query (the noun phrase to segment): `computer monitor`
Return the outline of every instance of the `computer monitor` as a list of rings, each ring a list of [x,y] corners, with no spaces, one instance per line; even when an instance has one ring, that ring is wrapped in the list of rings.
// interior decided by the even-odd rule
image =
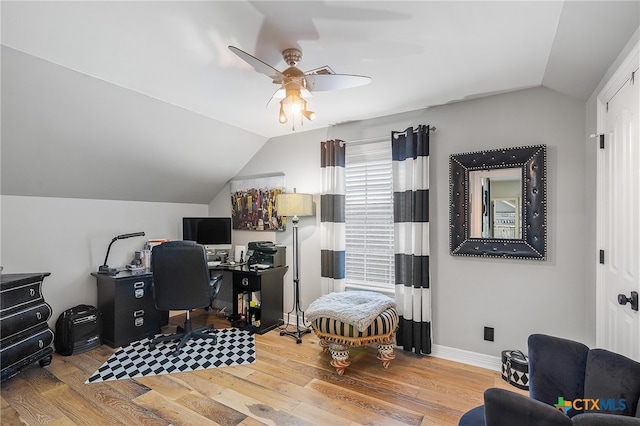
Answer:
[[[209,247],[224,248],[231,248],[231,235],[232,223],[230,217],[183,217],[183,240],[195,241],[199,244]]]

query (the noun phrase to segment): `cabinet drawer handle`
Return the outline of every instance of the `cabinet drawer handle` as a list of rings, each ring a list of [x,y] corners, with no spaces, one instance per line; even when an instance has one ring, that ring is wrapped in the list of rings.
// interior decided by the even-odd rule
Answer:
[[[135,318],[134,323],[134,324],[136,327],[140,327],[144,325],[144,318],[140,317],[139,318]]]
[[[135,297],[138,298],[143,298],[145,293],[144,290],[145,289],[136,289],[134,293]]]
[[[35,289],[31,288],[29,291],[31,297],[35,296],[36,292],[35,293]]]
[[[37,311],[39,312],[36,312],[36,316],[37,320],[41,320],[42,316],[41,312]]]
[[[134,319],[135,318],[136,318],[144,316],[144,310],[137,310],[133,312]]]
[[[136,282],[134,283],[134,287],[135,289],[139,288],[143,288],[145,284],[143,281],[139,281],[141,282]]]
[[[249,279],[245,277],[243,277],[241,282],[243,286],[248,286],[249,284]]]
[[[43,340],[41,338],[39,341],[38,339],[38,344],[39,348],[43,348],[44,346]]]

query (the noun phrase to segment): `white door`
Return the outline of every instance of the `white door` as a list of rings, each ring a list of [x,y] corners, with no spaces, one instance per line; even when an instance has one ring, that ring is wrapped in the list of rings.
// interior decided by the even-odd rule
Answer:
[[[604,250],[603,263],[598,266],[598,297],[597,306],[598,326],[596,340],[598,346],[640,361],[640,312],[632,309],[631,303],[621,304],[635,292],[640,293],[640,135],[639,131],[640,85],[638,70],[638,52],[623,72],[628,72],[624,78],[613,79],[618,82],[609,89],[609,97],[602,99],[602,107],[600,111],[604,148],[599,150],[598,167],[598,248]]]

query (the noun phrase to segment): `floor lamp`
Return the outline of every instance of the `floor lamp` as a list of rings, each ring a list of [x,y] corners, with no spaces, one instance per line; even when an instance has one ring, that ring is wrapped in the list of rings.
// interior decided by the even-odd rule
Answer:
[[[280,332],[280,336],[287,335],[296,339],[296,343],[300,344],[302,335],[311,332],[311,329],[305,325],[304,312],[300,306],[299,254],[298,229],[299,216],[309,216],[313,215],[313,199],[311,194],[296,193],[295,187],[293,193],[282,193],[277,196],[276,201],[276,207],[278,216],[292,217],[291,221],[293,228],[293,255],[294,261],[293,265],[294,301],[293,309],[288,313],[287,324]],[[296,319],[295,331],[288,331],[290,314],[295,312]],[[302,318],[302,326],[299,324]]]

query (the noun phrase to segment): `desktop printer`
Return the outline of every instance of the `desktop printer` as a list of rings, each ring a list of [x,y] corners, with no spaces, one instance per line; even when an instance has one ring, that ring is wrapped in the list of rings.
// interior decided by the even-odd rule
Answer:
[[[271,267],[276,267],[285,266],[286,262],[286,247],[282,246],[277,246],[272,242],[264,241],[248,242],[247,252],[248,264],[251,265],[257,264],[262,265],[268,265]]]

